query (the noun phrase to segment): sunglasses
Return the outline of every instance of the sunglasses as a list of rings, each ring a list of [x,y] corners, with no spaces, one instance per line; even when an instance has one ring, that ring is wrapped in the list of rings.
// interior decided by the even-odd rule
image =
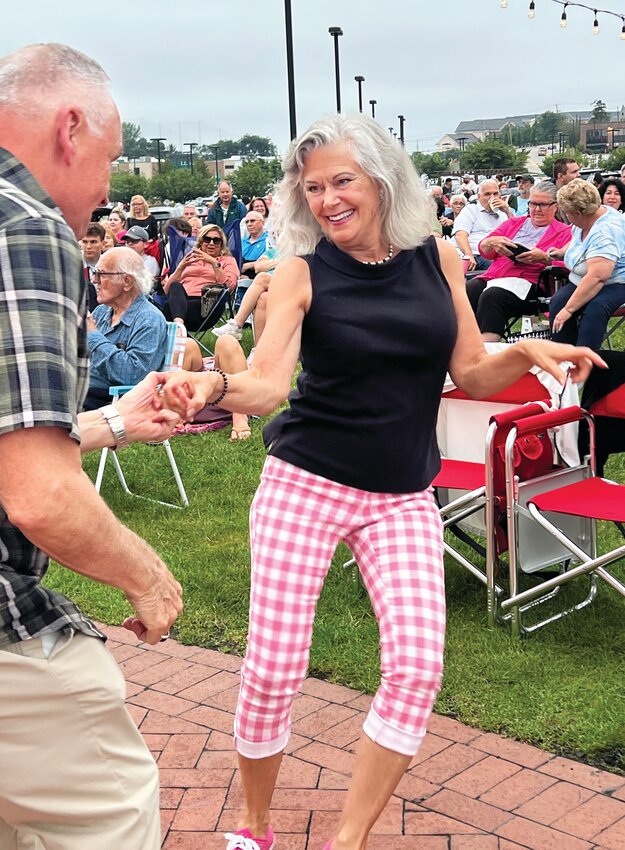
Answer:
[[[219,236],[205,236],[202,240],[203,243],[211,243],[216,245],[218,244],[222,244],[222,238]]]

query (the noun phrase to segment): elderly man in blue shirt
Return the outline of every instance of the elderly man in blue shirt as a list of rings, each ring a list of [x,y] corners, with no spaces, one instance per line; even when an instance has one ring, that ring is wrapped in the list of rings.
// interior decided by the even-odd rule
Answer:
[[[152,275],[145,269],[141,257],[128,247],[111,248],[102,255],[92,275],[97,291],[98,305],[87,321],[87,341],[91,357],[89,390],[83,409],[92,410],[108,400],[110,386],[135,385],[150,371],[158,371],[163,365],[167,330],[164,315],[146,298],[152,287]]]

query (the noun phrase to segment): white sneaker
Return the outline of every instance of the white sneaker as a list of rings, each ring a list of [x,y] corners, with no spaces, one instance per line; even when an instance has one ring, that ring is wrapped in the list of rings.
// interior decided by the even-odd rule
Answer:
[[[225,324],[217,328],[213,328],[212,332],[215,336],[230,335],[234,336],[239,341],[242,337],[242,328],[237,325],[234,319],[229,319]]]

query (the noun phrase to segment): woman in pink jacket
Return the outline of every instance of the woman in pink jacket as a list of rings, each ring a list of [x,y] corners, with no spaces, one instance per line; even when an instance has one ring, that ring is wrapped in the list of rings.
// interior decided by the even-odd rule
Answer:
[[[547,265],[564,265],[551,257],[550,249],[563,249],[571,239],[571,227],[555,219],[557,206],[555,185],[547,180],[532,187],[528,204],[529,216],[509,218],[479,243],[480,254],[493,262],[483,274],[467,283],[467,293],[475,314],[484,341],[499,341],[503,335],[508,320],[534,311],[536,287],[540,274]]]

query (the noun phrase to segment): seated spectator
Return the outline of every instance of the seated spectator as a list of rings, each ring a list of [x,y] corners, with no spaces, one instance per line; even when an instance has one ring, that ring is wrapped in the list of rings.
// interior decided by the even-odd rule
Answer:
[[[121,239],[120,235],[127,230],[126,220],[127,220],[126,212],[120,207],[116,207],[109,213],[108,220],[108,225],[110,226],[118,241]]]
[[[478,186],[478,198],[477,203],[467,205],[454,220],[452,235],[452,241],[468,261],[468,271],[476,269],[481,272],[489,267],[491,262],[479,254],[478,246],[482,239],[513,215],[506,201],[500,197],[499,186],[495,180],[485,180]]]
[[[442,228],[442,234],[444,238],[451,238],[454,221],[467,204],[467,200],[463,194],[458,194],[451,197],[450,202],[451,212],[445,215],[441,216],[440,221]]]
[[[226,285],[230,291],[234,293],[239,275],[239,269],[229,250],[224,232],[219,226],[210,223],[200,230],[196,245],[191,252],[184,257],[173,272],[162,281],[163,289],[167,297],[166,314],[171,320],[181,322],[191,329],[198,329],[202,320],[200,309],[202,287],[208,283]]]
[[[233,374],[244,371],[248,368],[244,352],[238,342],[231,335],[217,339],[215,347],[215,368],[219,368],[228,374]],[[230,442],[245,441],[251,437],[251,431],[247,414],[242,413],[232,413],[232,425],[230,437]]]
[[[598,190],[601,185],[603,181],[603,175],[601,171],[596,171],[593,176],[592,181],[593,184]]]
[[[91,312],[97,305],[96,291],[92,281],[92,274],[103,251],[103,244],[106,233],[104,227],[100,223],[94,222],[90,222],[87,226],[85,233],[81,241],[81,247],[83,258],[83,271],[85,280],[87,283],[87,307]]]
[[[109,386],[137,384],[148,372],[162,368],[165,351],[166,323],[162,313],[146,298],[152,287],[152,277],[146,270],[139,255],[128,248],[110,248],[100,258],[93,275],[97,291],[98,304],[87,320],[87,342],[91,356],[89,390],[85,404],[85,410],[95,409],[109,400]]]
[[[149,212],[149,207],[144,197],[140,195],[136,195],[131,198],[131,215],[127,217],[126,224],[128,229],[137,226],[148,232],[148,241],[154,241],[158,239],[158,222]]]
[[[213,334],[217,336],[230,335],[239,341],[242,336],[242,330],[249,317],[254,313],[254,345],[258,343],[264,329],[266,321],[266,298],[271,276],[278,262],[276,250],[270,247],[265,255],[255,263],[256,275],[253,281],[245,292],[239,308],[234,317],[219,327],[213,329]]]
[[[547,265],[560,264],[553,261],[550,249],[564,249],[571,237],[571,228],[555,219],[557,208],[555,185],[546,180],[531,188],[529,204],[529,216],[509,218],[479,243],[479,249],[486,258],[492,260],[492,264],[484,274],[467,282],[467,293],[475,314],[484,341],[500,341],[509,319],[519,317],[531,310],[536,294],[536,285],[540,274]],[[518,244],[530,249],[514,256],[512,250]]]
[[[570,271],[569,282],[560,288],[551,299],[549,316],[553,340],[600,349],[611,314],[625,302],[625,221],[612,207],[602,205],[599,193],[592,183],[580,179],[576,179],[557,191],[558,203],[572,224],[572,237],[564,256],[564,263]]]
[[[598,189],[601,200],[604,205],[612,208],[622,213],[625,211],[625,185],[619,178],[606,178],[601,184]]]
[[[253,197],[248,206],[248,211],[253,211],[262,213],[266,225],[267,220],[269,216],[269,208],[265,200],[261,197]]]
[[[122,241],[125,246],[131,249],[140,256],[145,267],[154,281],[160,276],[160,267],[158,261],[152,256],[146,252],[146,246],[149,240],[148,231],[137,225],[132,225],[126,232],[122,238]]]
[[[442,183],[442,192],[447,200],[451,199],[453,191],[453,182],[451,177],[449,177]]]
[[[188,223],[191,228],[191,235],[196,239],[199,232],[203,225],[201,219],[195,216],[188,219]]]
[[[246,225],[247,233],[243,239],[241,245],[242,263],[240,271],[242,278],[252,279],[256,276],[255,265],[256,261],[265,254],[267,246],[267,233],[264,229],[265,220],[262,214],[256,211],[248,211],[244,220]]]
[[[109,249],[113,247],[119,247],[120,245],[114,232],[108,223],[102,224],[105,234],[102,245],[102,253]]]
[[[193,204],[185,204],[183,208],[182,217],[189,222],[192,218],[196,218],[198,216],[197,209]]]
[[[465,196],[468,200],[472,196],[477,193],[478,186],[471,174],[465,174],[462,179],[460,190]]]
[[[515,216],[527,216],[529,212],[528,207],[528,203],[531,190],[535,183],[534,178],[529,174],[524,174],[517,177],[517,182],[519,193],[509,199],[509,206],[515,210]]]

